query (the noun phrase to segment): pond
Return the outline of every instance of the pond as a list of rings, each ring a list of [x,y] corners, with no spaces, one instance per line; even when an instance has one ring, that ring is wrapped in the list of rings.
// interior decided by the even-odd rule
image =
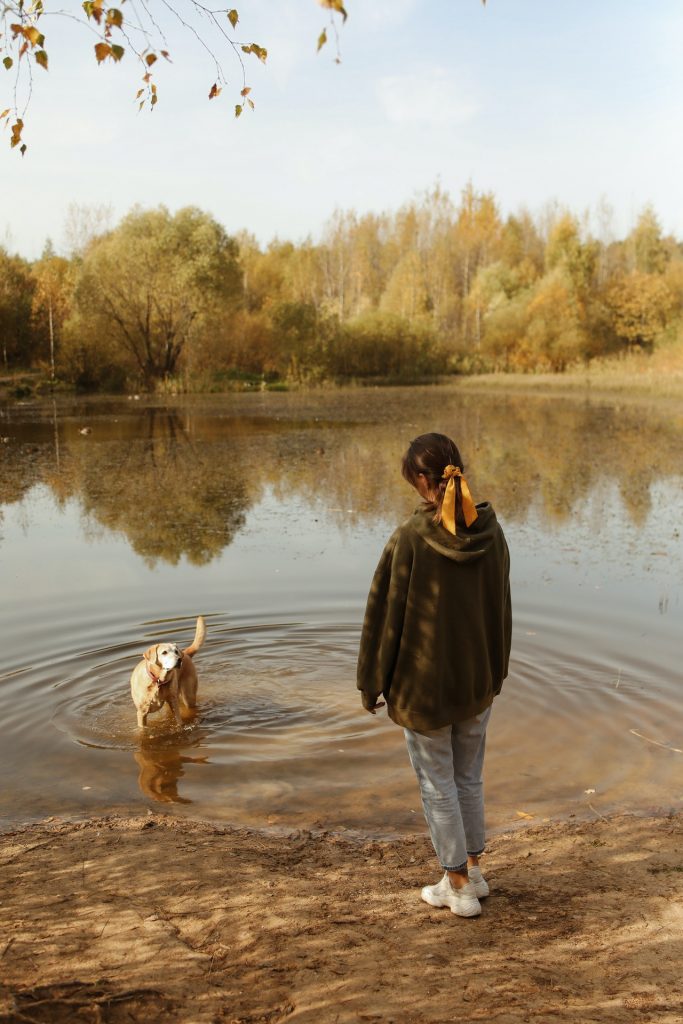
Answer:
[[[450,387],[241,394],[161,401],[142,398],[61,399],[0,406],[0,605],[3,659],[0,668],[2,824],[154,808],[217,821],[276,828],[309,827],[354,830],[385,836],[423,829],[419,799],[400,730],[386,718],[363,713],[355,686],[355,664],[365,599],[376,563],[389,533],[417,504],[400,474],[400,456],[412,437],[431,428],[448,433],[460,444],[474,498],[494,503],[511,549],[514,626],[511,671],[491,716],[486,779],[489,826],[495,831],[533,820],[680,809],[683,798],[681,688],[683,605],[683,412],[679,406],[466,390]],[[146,647],[163,638],[189,644],[199,612],[207,618],[207,642],[196,658],[200,679],[200,713],[179,732],[164,713],[151,717],[145,735],[138,734],[129,688],[130,672]]]

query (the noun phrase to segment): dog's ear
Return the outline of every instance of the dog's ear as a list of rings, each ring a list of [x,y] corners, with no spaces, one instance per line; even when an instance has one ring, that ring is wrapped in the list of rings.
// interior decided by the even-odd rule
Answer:
[[[144,652],[143,657],[146,662],[156,663],[157,659],[157,651],[158,645],[152,645]]]

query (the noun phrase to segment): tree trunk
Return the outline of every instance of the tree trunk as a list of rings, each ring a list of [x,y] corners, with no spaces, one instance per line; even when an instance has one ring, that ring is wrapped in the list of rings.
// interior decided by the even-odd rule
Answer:
[[[49,325],[50,347],[51,379],[51,383],[54,384],[55,378],[55,357],[54,334],[52,302],[51,295],[48,300],[48,315]]]

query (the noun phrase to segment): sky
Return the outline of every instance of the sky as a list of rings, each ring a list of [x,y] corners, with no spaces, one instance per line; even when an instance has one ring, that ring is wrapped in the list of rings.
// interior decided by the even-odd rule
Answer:
[[[52,15],[42,21],[51,70],[36,68],[23,138],[29,146],[24,158],[10,148],[7,131],[0,136],[0,244],[30,259],[38,257],[49,236],[58,252],[66,248],[65,222],[70,204],[110,206],[112,226],[133,206],[200,206],[232,232],[247,229],[264,245],[273,238],[317,239],[334,210],[391,211],[438,183],[455,198],[469,181],[480,191],[492,191],[504,216],[524,206],[536,213],[553,200],[579,213],[609,204],[613,211],[612,231],[619,238],[631,228],[644,204],[653,204],[665,231],[683,238],[683,4],[678,0],[488,0],[485,7],[480,0],[347,0],[348,20],[340,30],[341,63],[336,64],[333,41],[317,55],[315,42],[329,15],[313,0],[234,0],[241,17],[234,38],[263,45],[270,51],[266,65],[246,55],[247,79],[256,108],[236,120],[232,114],[242,83],[239,62],[208,28],[202,34],[219,52],[228,84],[216,100],[206,98],[216,75],[211,57],[159,0],[148,0],[147,7],[158,11],[173,63],[157,63],[159,100],[153,112],[136,110],[139,69],[132,58],[115,65],[95,65],[92,33],[72,19]],[[0,110],[11,101],[11,74],[1,70]],[[173,0],[181,17],[190,12],[191,0]],[[79,11],[80,3],[66,0],[64,10]],[[122,5],[127,17],[133,0]]]

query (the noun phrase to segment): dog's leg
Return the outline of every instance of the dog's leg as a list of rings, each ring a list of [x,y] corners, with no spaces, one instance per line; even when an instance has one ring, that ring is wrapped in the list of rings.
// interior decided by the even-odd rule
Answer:
[[[178,728],[183,728],[184,723],[180,711],[180,706],[177,697],[168,701],[170,705],[177,724]]]
[[[197,707],[197,701],[198,679],[196,670],[192,662],[189,661],[184,663],[184,671],[181,677],[180,696],[185,706],[189,709],[195,711]]]
[[[147,718],[147,714],[138,708],[137,713],[137,722],[138,728],[143,728],[146,726]]]

